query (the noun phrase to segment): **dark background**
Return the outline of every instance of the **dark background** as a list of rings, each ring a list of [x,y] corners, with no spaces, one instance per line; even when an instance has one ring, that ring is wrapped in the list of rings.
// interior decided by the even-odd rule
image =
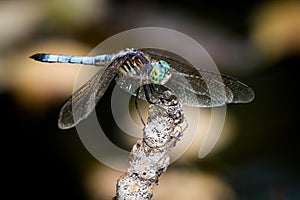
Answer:
[[[98,162],[85,149],[74,129],[68,130],[59,130],[57,126],[58,113],[65,99],[70,95],[72,83],[67,71],[61,75],[59,69],[53,73],[43,66],[28,59],[31,54],[43,51],[54,51],[62,53],[86,54],[99,43],[105,39],[124,30],[138,27],[149,26],[165,27],[185,33],[200,42],[214,60],[221,71],[243,80],[255,90],[256,98],[252,103],[241,105],[228,105],[227,113],[234,118],[237,125],[233,140],[220,150],[202,159],[196,158],[186,162],[171,165],[169,170],[196,170],[216,176],[226,183],[233,194],[232,199],[250,200],[254,199],[289,200],[300,199],[300,189],[298,123],[298,69],[300,65],[300,5],[298,1],[244,1],[239,3],[212,1],[100,1],[92,0],[79,2],[70,0],[67,1],[0,1],[0,22],[2,26],[0,33],[0,100],[1,122],[2,183],[4,192],[11,199],[23,198],[38,199],[109,199],[114,193],[100,197],[91,195],[85,181],[87,175]],[[109,96],[106,96],[104,102],[109,102]],[[65,85],[69,87],[65,90],[61,90]]]

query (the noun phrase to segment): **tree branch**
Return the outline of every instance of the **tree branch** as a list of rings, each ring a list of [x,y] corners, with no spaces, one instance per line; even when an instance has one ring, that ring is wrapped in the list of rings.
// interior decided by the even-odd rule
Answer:
[[[117,200],[148,200],[152,198],[154,186],[158,183],[159,177],[166,171],[170,161],[170,152],[182,135],[184,130],[182,127],[183,126],[184,116],[181,103],[177,99],[177,97],[169,90],[165,90],[157,100],[156,105],[150,104],[148,112],[148,119],[143,131],[143,138],[136,143],[132,148],[129,160],[130,166],[126,174],[117,181],[116,196],[112,199]]]

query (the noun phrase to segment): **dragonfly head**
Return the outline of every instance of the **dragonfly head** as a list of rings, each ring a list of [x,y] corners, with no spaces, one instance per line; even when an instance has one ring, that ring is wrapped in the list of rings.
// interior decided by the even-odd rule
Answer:
[[[149,80],[150,78],[151,83],[163,85],[170,79],[171,75],[170,71],[169,73],[170,66],[167,62],[163,60],[160,60],[151,65],[153,66],[151,70],[149,76]]]

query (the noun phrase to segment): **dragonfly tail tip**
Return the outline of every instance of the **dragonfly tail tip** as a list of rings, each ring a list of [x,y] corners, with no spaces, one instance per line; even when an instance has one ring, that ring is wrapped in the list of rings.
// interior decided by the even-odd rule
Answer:
[[[39,61],[43,61],[45,57],[45,54],[41,53],[36,53],[38,54],[31,55],[29,58]]]

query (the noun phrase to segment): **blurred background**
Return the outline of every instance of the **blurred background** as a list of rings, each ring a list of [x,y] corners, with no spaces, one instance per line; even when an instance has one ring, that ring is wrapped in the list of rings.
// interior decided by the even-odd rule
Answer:
[[[300,1],[263,1],[247,0],[240,4],[227,2],[207,1],[168,1],[70,0],[46,0],[40,1],[0,0],[0,84],[1,140],[4,193],[11,199],[21,198],[40,199],[83,199],[90,200],[111,199],[115,194],[115,183],[122,173],[105,167],[89,154],[81,142],[75,130],[58,130],[57,121],[60,108],[71,93],[76,76],[80,66],[64,64],[45,64],[32,61],[28,57],[34,53],[47,52],[80,55],[86,55],[100,42],[113,35],[125,30],[140,27],[151,26],[169,28],[179,31],[195,39],[206,49],[217,65],[220,71],[242,80],[254,89],[256,96],[255,100],[249,104],[227,106],[227,116],[224,130],[214,150],[204,158],[198,159],[197,154],[199,143],[195,142],[196,148],[192,147],[178,160],[170,165],[166,174],[161,177],[159,184],[156,188],[153,199],[253,200],[293,200],[300,199],[300,176],[298,128],[299,110],[297,105],[298,75],[296,71],[300,64]],[[105,121],[108,114],[104,109],[110,102],[110,96],[106,95],[97,109],[109,130],[116,129],[114,124]],[[130,150],[130,145],[115,136],[115,142]]]

